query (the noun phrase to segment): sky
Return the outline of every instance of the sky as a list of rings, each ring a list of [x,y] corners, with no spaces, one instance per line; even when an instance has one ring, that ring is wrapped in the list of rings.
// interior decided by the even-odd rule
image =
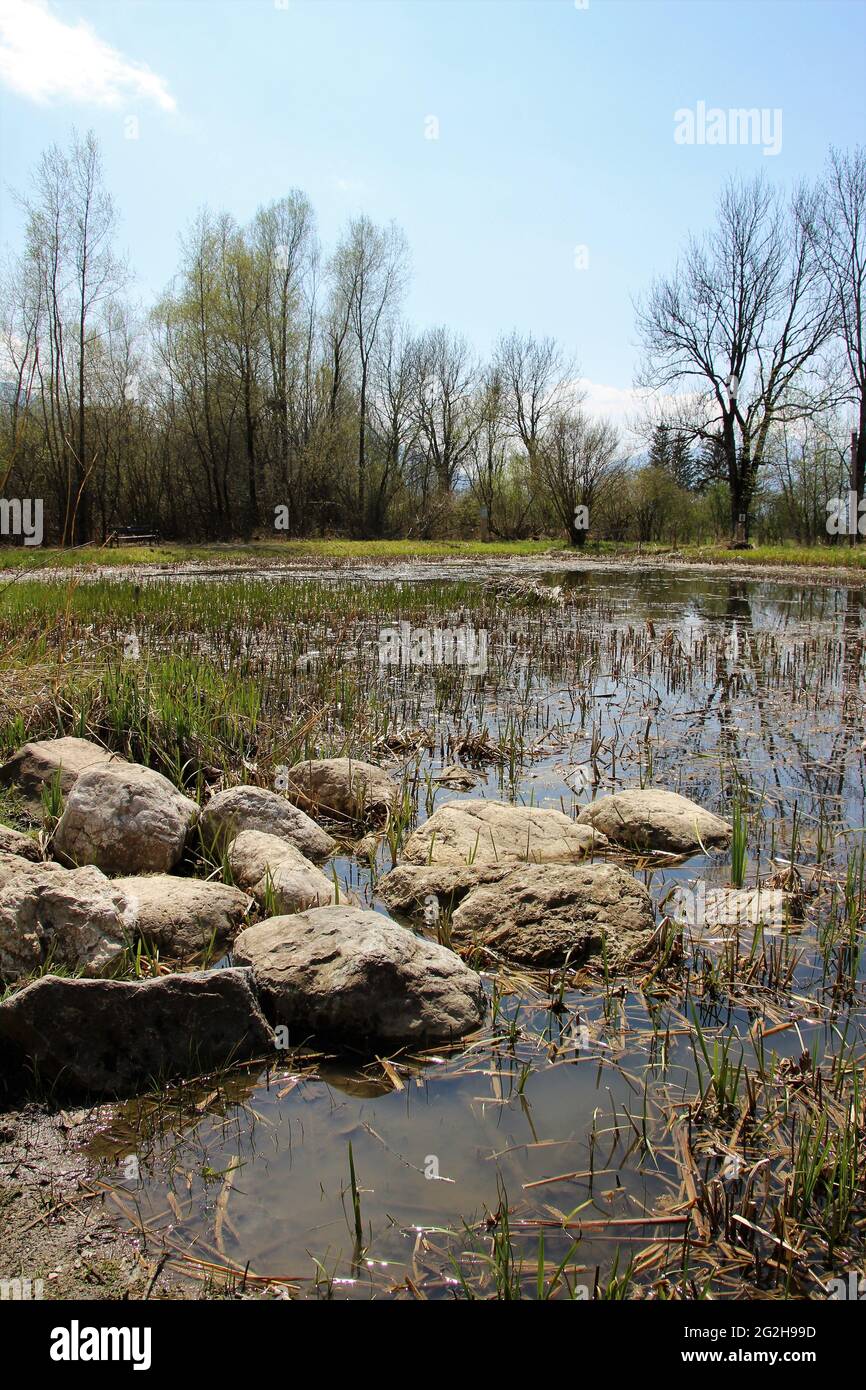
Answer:
[[[337,0],[0,0],[0,245],[16,250],[23,221],[13,190],[25,191],[40,153],[53,142],[67,143],[72,127],[95,130],[120,218],[119,244],[135,273],[134,294],[145,307],[165,287],[178,265],[179,238],[203,204],[247,222],[257,207],[298,186],[312,199],[326,250],[350,216],[363,212],[378,222],[397,221],[409,237],[413,273],[405,311],[418,328],[446,322],[486,354],[503,330],[557,337],[585,380],[592,408],[623,419],[633,404],[632,386],[639,359],[632,300],[655,276],[672,268],[687,235],[707,227],[726,177],[762,173],[785,188],[819,173],[830,143],[845,147],[865,140],[865,0]],[[757,124],[742,128],[728,113],[742,108],[758,112]]]

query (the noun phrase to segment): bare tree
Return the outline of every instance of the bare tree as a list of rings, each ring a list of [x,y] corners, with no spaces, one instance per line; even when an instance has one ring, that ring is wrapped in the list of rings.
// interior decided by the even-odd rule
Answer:
[[[334,298],[333,317],[337,333],[333,340],[342,349],[347,331],[351,333],[356,356],[358,373],[357,480],[357,522],[363,532],[367,524],[367,451],[368,397],[372,359],[379,335],[398,306],[406,276],[407,248],[404,234],[393,223],[381,229],[366,217],[359,217],[351,221],[331,261]],[[339,368],[335,359],[335,391]]]
[[[389,505],[405,482],[404,465],[417,441],[418,427],[415,409],[415,345],[405,327],[390,322],[387,326],[376,349],[370,401],[370,425],[374,443],[374,455],[369,504],[370,527],[377,538],[384,533]]]
[[[844,396],[853,403],[858,422],[858,435],[853,484],[859,500],[866,494],[866,148],[859,146],[850,151],[831,149],[825,174],[809,207],[806,229],[815,248],[819,265],[828,285],[847,370],[848,385]]]
[[[475,407],[474,395],[477,377],[477,368],[466,339],[441,326],[423,333],[416,343],[416,382],[415,409],[418,432],[443,497],[453,491],[480,424]]]
[[[751,508],[773,425],[805,416],[826,405],[814,388],[819,354],[832,334],[833,318],[820,269],[797,199],[790,207],[761,177],[748,183],[731,180],[721,194],[715,227],[701,239],[692,238],[673,276],[657,279],[645,301],[636,304],[637,320],[646,356],[639,384],[658,390],[680,389],[677,424],[686,427],[693,439],[721,435],[730,489],[731,539],[748,540]]]
[[[269,410],[276,423],[275,471],[289,499],[295,491],[297,460],[307,443],[312,425],[313,389],[311,365],[315,306],[315,275],[319,252],[313,209],[306,195],[295,188],[286,196],[258,210],[250,236],[258,274],[261,280],[261,298],[268,378],[264,389]]]
[[[58,478],[62,478],[65,494],[61,533],[62,543],[86,541],[91,534],[91,503],[90,480],[95,461],[88,429],[88,399],[91,356],[98,346],[100,333],[98,313],[123,284],[124,272],[111,250],[116,221],[112,199],[104,186],[98,145],[92,131],[82,138],[74,131],[68,154],[55,145],[45,152],[38,166],[31,198],[22,200],[27,215],[26,258],[41,287],[37,359],[45,434]]]
[[[572,545],[582,547],[585,542],[593,511],[603,503],[607,494],[615,487],[621,470],[620,441],[616,428],[607,421],[592,421],[580,407],[560,411],[551,422],[537,454],[539,471],[551,498],[556,514]]]
[[[534,472],[537,449],[548,423],[566,405],[574,390],[575,366],[564,358],[554,338],[539,339],[513,331],[500,339],[495,350],[494,360],[502,385],[506,418],[511,429],[526,451],[530,465],[530,472]]]

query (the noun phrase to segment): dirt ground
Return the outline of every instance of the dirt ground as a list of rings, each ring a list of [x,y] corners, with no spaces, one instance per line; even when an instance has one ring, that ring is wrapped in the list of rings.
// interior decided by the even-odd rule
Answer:
[[[30,1104],[22,1110],[0,1114],[0,1297],[11,1296],[2,1283],[9,1280],[29,1281],[35,1297],[37,1280],[43,1281],[38,1294],[45,1299],[119,1300],[184,1299],[219,1296],[215,1291],[181,1278],[165,1263],[158,1249],[142,1249],[142,1238],[121,1229],[82,1149],[96,1127],[105,1121],[106,1109],[54,1110]]]

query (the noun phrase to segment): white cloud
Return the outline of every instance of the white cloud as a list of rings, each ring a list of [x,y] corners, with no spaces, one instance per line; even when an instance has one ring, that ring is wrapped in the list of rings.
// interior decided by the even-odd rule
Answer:
[[[175,111],[176,103],[164,80],[145,65],[131,62],[100,38],[84,20],[69,24],[59,19],[43,0],[0,0],[0,80],[20,95],[39,103],[62,100],[83,104],[115,107],[133,100],[150,101],[166,113]]]
[[[596,382],[582,376],[575,383],[576,389],[581,395],[583,408],[591,418],[606,420],[618,427],[624,444],[630,449],[640,448],[648,403],[648,392],[637,388],[628,388]]]
[[[594,382],[587,378],[579,378],[578,387],[584,394],[584,408],[591,416],[602,416],[620,425],[625,425],[641,412],[645,395],[642,391]]]

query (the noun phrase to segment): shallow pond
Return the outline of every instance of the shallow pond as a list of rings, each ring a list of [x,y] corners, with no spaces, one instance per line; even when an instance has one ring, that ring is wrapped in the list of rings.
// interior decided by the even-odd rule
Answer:
[[[498,566],[469,583],[452,571],[377,569],[364,582],[388,587],[388,610],[352,612],[346,574],[217,581],[244,590],[245,611],[256,614],[258,594],[291,613],[220,643],[194,632],[183,639],[260,674],[272,697],[315,704],[327,687],[335,705],[316,730],[310,752],[342,752],[356,720],[376,710],[377,747],[362,733],[353,751],[385,762],[406,781],[419,819],[455,795],[502,797],[572,810],[612,788],[653,784],[680,791],[726,816],[739,804],[748,827],[746,884],[797,871],[805,903],[802,921],[782,929],[743,933],[727,974],[725,937],[687,931],[679,973],[628,982],[490,971],[488,1024],[468,1045],[430,1055],[376,1058],[291,1055],[282,1067],[249,1071],[124,1107],[89,1146],[126,1217],[199,1279],[227,1266],[276,1290],[339,1296],[505,1296],[504,1290],[581,1296],[710,1280],[716,1297],[779,1287],[780,1250],[767,1235],[787,1182],[788,1113],[774,1115],[780,1082],[807,1052],[814,1070],[863,1067],[862,842],[866,801],[866,737],[863,720],[866,589],[664,572],[574,568],[535,574],[536,596],[507,589],[516,567]],[[382,658],[382,627],[399,624],[402,590],[411,630],[468,627],[486,638],[484,671],[426,661],[424,639],[401,667]],[[672,885],[731,884],[731,860],[696,856],[685,862],[631,861],[664,915]],[[764,1099],[736,1126],[749,1084],[739,1077],[728,1105],[699,1103],[714,1068],[712,1050],[733,1041],[732,1056],[763,1081]],[[376,884],[399,847],[382,839],[373,862],[346,849],[334,862],[350,890],[384,912]],[[798,1262],[794,1282],[802,1294],[852,1254],[842,1239],[828,1254],[818,1237]],[[433,780],[443,766],[459,759],[480,779],[472,793],[454,793]],[[298,585],[332,590],[332,617],[304,620]],[[712,1193],[731,1210],[715,1222]],[[862,876],[853,909],[850,865]],[[748,1224],[730,1227],[735,1208]]]

